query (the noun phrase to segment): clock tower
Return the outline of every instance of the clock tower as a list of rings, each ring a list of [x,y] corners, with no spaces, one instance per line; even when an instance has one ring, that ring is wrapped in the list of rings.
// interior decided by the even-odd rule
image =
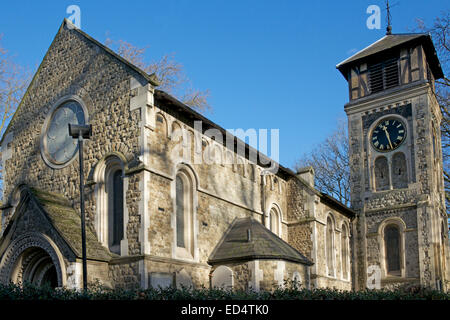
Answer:
[[[435,94],[435,80],[444,77],[431,37],[427,34],[392,34],[388,31],[384,37],[337,65],[338,69],[348,82],[349,102],[344,106],[348,117],[351,200],[351,206],[359,214],[354,224],[353,240],[353,280],[355,289],[374,288],[389,288],[406,284],[415,284],[440,289],[450,289],[450,270],[447,217],[445,203],[440,127],[442,116]]]

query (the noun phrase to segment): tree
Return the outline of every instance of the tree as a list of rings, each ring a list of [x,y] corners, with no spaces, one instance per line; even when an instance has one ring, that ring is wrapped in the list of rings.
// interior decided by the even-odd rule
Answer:
[[[0,119],[0,135],[3,135],[5,129],[18,106],[27,88],[30,81],[29,73],[22,67],[14,62],[13,58],[9,55],[7,50],[2,47],[0,42]],[[2,38],[0,34],[0,40]]]
[[[7,126],[18,106],[29,84],[31,78],[29,72],[19,65],[15,63],[12,56],[10,56],[8,52],[0,43],[0,136],[3,136]],[[3,193],[3,185],[2,166],[0,162],[0,197]],[[2,37],[0,34],[0,41]]]
[[[165,54],[160,60],[149,63],[145,61],[145,53],[147,48],[142,48],[135,46],[128,42],[122,40],[116,41],[109,38],[104,42],[121,56],[144,71],[149,74],[155,73],[160,83],[158,88],[180,99],[185,104],[202,112],[212,109],[208,100],[209,94],[209,90],[202,91],[192,88],[191,81],[184,72],[182,65],[174,60],[174,54]]]
[[[447,76],[450,64],[450,9],[446,12],[443,12],[441,16],[436,18],[435,19],[432,27],[427,27],[423,20],[417,18],[418,29],[423,32],[430,33],[432,37],[443,71],[444,75],[443,79],[436,80],[436,95],[443,117],[441,125],[441,133],[442,145],[444,180],[447,212],[449,212],[450,206],[450,149],[448,148],[450,145],[450,93],[450,82]]]
[[[349,151],[347,127],[345,120],[339,120],[336,130],[314,149],[309,153],[302,156],[295,165],[295,170],[308,166],[312,166],[315,172],[315,187],[322,192],[332,196],[344,204],[350,206],[350,190]]]

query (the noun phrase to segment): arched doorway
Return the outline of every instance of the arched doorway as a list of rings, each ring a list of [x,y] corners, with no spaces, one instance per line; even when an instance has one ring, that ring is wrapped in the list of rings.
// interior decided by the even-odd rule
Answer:
[[[23,251],[16,261],[11,274],[11,281],[15,283],[30,283],[39,286],[43,286],[47,285],[53,288],[58,287],[58,281],[56,268],[49,254],[41,248],[37,247],[30,247]]]
[[[45,235],[37,232],[26,233],[12,241],[4,253],[0,263],[0,283],[6,284],[10,282],[18,284],[22,284],[26,282],[39,286],[49,285],[51,287],[63,287],[67,284],[65,265],[63,258],[58,248],[51,238]]]

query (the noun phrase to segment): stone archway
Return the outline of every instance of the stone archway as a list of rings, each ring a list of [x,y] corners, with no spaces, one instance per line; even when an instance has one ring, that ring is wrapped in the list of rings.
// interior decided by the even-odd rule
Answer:
[[[5,284],[11,282],[19,284],[25,282],[29,282],[39,286],[47,284],[53,287],[61,287],[66,285],[66,278],[65,265],[61,254],[53,241],[46,235],[39,233],[27,233],[16,239],[9,245],[0,262],[0,282]]]
[[[37,247],[30,247],[23,251],[16,261],[12,269],[10,280],[14,283],[23,283],[27,282],[39,286],[49,285],[49,286],[54,288],[58,286],[58,282],[56,268],[49,254],[41,248]]]

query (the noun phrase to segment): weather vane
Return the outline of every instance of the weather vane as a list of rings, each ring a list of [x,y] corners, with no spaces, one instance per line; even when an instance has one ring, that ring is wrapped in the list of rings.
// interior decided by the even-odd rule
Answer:
[[[391,17],[392,19],[390,12],[389,2],[390,1],[386,0],[386,4],[387,18],[387,22],[386,35],[391,35],[392,28],[391,23]]]

